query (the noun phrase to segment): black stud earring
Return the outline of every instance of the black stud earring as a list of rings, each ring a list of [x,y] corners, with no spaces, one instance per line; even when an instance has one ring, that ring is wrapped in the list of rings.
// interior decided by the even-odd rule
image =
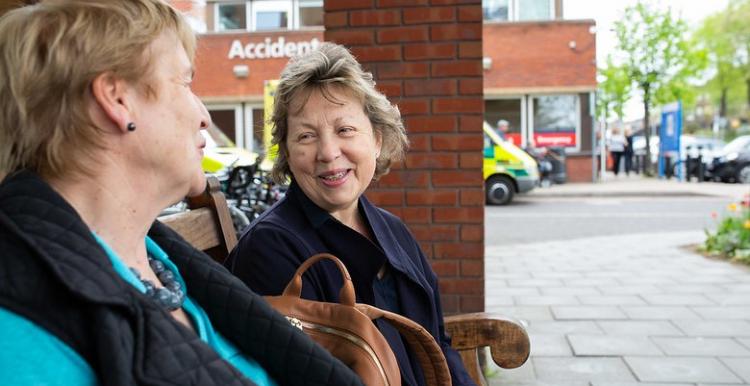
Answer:
[[[136,127],[135,123],[133,122],[129,122],[126,126],[127,130],[131,132],[135,131]]]

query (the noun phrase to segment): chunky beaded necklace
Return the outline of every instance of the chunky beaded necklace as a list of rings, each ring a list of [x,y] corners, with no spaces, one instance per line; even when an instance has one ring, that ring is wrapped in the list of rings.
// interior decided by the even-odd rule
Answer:
[[[180,283],[175,277],[173,273],[160,261],[148,256],[149,265],[156,275],[164,287],[158,288],[149,280],[141,278],[140,274],[135,268],[129,267],[136,277],[144,286],[146,290],[146,295],[154,300],[169,311],[174,311],[182,307],[185,299],[185,293]]]

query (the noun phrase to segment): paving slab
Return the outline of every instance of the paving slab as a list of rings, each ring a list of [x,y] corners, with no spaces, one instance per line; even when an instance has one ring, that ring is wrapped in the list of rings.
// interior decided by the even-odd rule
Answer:
[[[485,298],[485,303],[486,307],[499,306],[511,306],[515,304],[512,296],[489,296]]]
[[[505,380],[501,379],[494,380],[494,378],[489,381],[489,386],[542,386],[590,386],[589,382],[584,381],[572,382],[559,382],[555,381],[545,382],[541,381],[521,382],[509,382]]]
[[[743,305],[747,306],[750,305],[750,293],[746,294],[733,294],[719,293],[715,294],[711,293],[707,293],[706,296],[712,299],[717,304],[721,306],[732,305]]]
[[[695,312],[704,318],[710,320],[725,319],[750,320],[750,307],[742,306],[705,307],[699,307],[697,306],[692,308]]]
[[[599,321],[597,323],[604,333],[611,335],[625,335],[648,336],[681,336],[685,335],[669,321]]]
[[[750,383],[750,356],[740,358],[727,358],[723,357],[719,359],[725,364],[736,374],[742,378],[745,383]]]
[[[743,284],[723,284],[722,287],[724,287],[727,291],[731,292],[740,293],[750,293],[750,284],[746,283],[741,283]]]
[[[536,287],[505,287],[494,285],[491,287],[487,287],[486,292],[487,296],[503,296],[526,295],[540,295],[540,289]]]
[[[653,337],[651,340],[669,356],[711,356],[746,357],[750,356],[750,350],[744,347],[734,340],[729,338],[680,337]],[[747,364],[750,365],[750,360]]]
[[[643,276],[630,278],[628,279],[618,279],[622,284],[627,285],[669,285],[678,283],[674,278],[670,277],[650,277],[645,275]]]
[[[727,296],[727,291],[718,285],[712,284],[681,284],[677,285],[667,285],[659,287],[666,293],[673,294],[701,294],[713,300],[718,304],[716,297],[723,297]]]
[[[491,312],[497,312],[503,315],[515,318],[524,321],[554,320],[550,311],[549,307],[543,306],[495,306],[493,307],[486,307],[486,311]]]
[[[491,383],[499,383],[504,385],[507,383],[515,383],[536,382],[537,380],[535,373],[534,365],[531,360],[529,360],[518,368],[512,369],[502,369],[496,366],[494,362],[490,361]]]
[[[630,295],[653,294],[661,294],[665,291],[658,286],[649,284],[650,285],[625,285],[603,286],[598,287],[599,291],[606,295]]]
[[[587,334],[599,334],[603,333],[602,331],[596,323],[592,321],[532,321],[527,328],[527,332],[530,334],[553,334],[562,335],[574,333]]]
[[[546,279],[575,279],[584,278],[584,274],[579,272],[555,272],[542,271],[538,272],[532,272],[531,276],[535,278]]]
[[[701,386],[750,386],[750,384],[744,383],[740,384],[736,383],[730,384],[713,384],[699,383],[696,385]]]
[[[562,320],[578,320],[623,319],[627,319],[627,317],[619,308],[611,306],[582,306],[578,307],[570,306],[556,306],[551,308],[555,319]]]
[[[544,295],[551,295],[570,296],[583,295],[602,296],[601,292],[595,287],[586,286],[588,287],[549,287],[539,288],[540,292]]]
[[[725,321],[685,320],[673,320],[672,323],[674,324],[688,336],[721,337],[746,337],[750,338],[750,322],[746,321]]]
[[[619,284],[618,280],[613,278],[603,277],[605,278],[585,278],[567,279],[563,279],[563,280],[567,286],[575,286],[579,287],[584,286],[588,286],[592,287],[599,286],[614,286]]]
[[[684,305],[688,306],[693,305],[714,305],[717,303],[701,294],[689,294],[685,295],[679,294],[665,294],[649,295],[645,294],[641,295],[649,304],[658,305],[678,305],[676,306]]]
[[[634,376],[625,364],[620,358],[592,358],[576,357],[572,358],[564,357],[540,357],[538,358],[532,358],[538,379],[544,381],[615,381],[635,381]]]
[[[652,383],[630,382],[592,382],[590,386],[695,386],[691,383]]]
[[[535,287],[558,286],[563,285],[563,281],[559,279],[507,279],[508,286],[513,287]]]
[[[664,353],[645,336],[619,335],[582,335],[570,334],[568,339],[576,356],[617,356],[638,355],[649,356],[647,355],[660,356]]]
[[[535,357],[546,356],[560,357],[573,356],[573,353],[567,339],[566,339],[565,335],[553,334],[529,334],[529,337],[531,345],[531,355]]]
[[[673,357],[625,357],[624,360],[633,371],[640,381],[651,382],[682,382],[740,383],[744,382],[725,365],[715,358]]]
[[[661,320],[666,320],[679,319],[683,320],[688,319],[700,319],[700,316],[687,307],[683,306],[624,306],[621,307],[623,311],[629,318],[634,319]]]
[[[582,303],[574,296],[567,296],[545,295],[540,296],[518,296],[514,297],[516,304],[522,306],[535,306],[544,305],[548,306],[557,305],[579,305]]]
[[[643,298],[633,295],[598,295],[594,296],[588,295],[582,295],[577,297],[582,305],[647,305]]]
[[[750,307],[750,270],[706,258],[679,247],[703,238],[703,232],[674,232],[661,234],[621,235],[606,237],[541,242],[532,244],[505,245],[486,257],[488,270],[486,293],[489,300],[486,311],[498,311],[526,322],[532,345],[531,358],[523,367],[499,374],[501,380],[491,379],[490,384],[508,386],[579,386],[740,386],[750,384],[745,373],[750,366]],[[520,303],[513,306],[501,305],[509,297]],[[574,297],[581,305],[569,304]],[[490,278],[490,271],[501,277]]]

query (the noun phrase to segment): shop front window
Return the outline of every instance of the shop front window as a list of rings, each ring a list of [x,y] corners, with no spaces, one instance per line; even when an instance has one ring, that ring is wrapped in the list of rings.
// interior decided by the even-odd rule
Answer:
[[[299,0],[299,27],[324,26],[323,0]]]
[[[578,95],[548,95],[546,96],[537,96],[533,97],[533,120],[534,142],[536,146],[552,146],[575,147],[577,146],[576,134],[578,130],[579,118]]]
[[[500,136],[516,145],[521,146],[522,142],[522,136],[521,99],[498,99],[494,100],[485,100],[485,120],[493,129],[497,131]],[[507,131],[501,126],[507,122]]]
[[[484,0],[482,1],[484,20],[487,21],[506,21],[510,20],[509,15],[509,0]]]
[[[220,31],[237,30],[244,30],[247,28],[246,11],[246,7],[245,3],[234,3],[226,4],[222,3],[218,5],[218,28]]]

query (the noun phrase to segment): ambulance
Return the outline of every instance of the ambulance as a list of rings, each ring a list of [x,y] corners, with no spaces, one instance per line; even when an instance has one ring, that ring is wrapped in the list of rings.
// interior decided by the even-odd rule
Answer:
[[[491,127],[488,123],[484,122],[483,128],[484,134],[484,153],[483,174],[485,182],[485,194],[487,204],[496,205],[508,205],[516,194],[526,193],[534,189],[539,183],[539,174],[537,162],[527,153],[510,142],[502,139]]]

